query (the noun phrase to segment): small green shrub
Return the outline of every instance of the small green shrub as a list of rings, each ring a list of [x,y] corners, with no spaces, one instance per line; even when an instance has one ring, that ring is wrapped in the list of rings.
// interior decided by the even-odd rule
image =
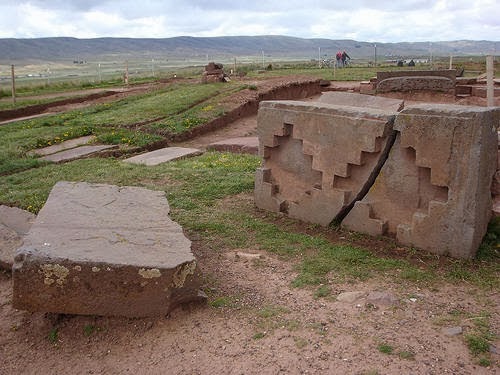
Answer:
[[[265,333],[263,332],[259,332],[255,334],[254,334],[252,338],[255,340],[261,339],[265,337]]]
[[[331,288],[329,286],[325,285],[321,285],[321,286],[317,288],[314,294],[314,298],[316,299],[323,298],[329,296],[331,292]]]
[[[480,335],[474,334],[469,334],[465,336],[465,340],[470,351],[474,356],[476,356],[482,353],[488,353],[490,345],[487,339],[484,337]]]
[[[222,296],[224,297],[219,297],[209,302],[209,305],[215,308],[221,308],[230,306],[232,303],[231,298]]]
[[[388,354],[392,354],[394,350],[392,346],[384,343],[379,345],[378,344],[378,349],[381,353]]]
[[[50,343],[55,344],[58,342],[58,328],[52,328],[49,333],[48,335],[48,339]]]

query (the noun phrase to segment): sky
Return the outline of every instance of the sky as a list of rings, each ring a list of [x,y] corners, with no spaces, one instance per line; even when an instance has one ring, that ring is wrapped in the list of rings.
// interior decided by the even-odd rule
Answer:
[[[283,35],[308,38],[349,39],[372,42],[387,42],[446,41],[462,39],[500,41],[500,0],[343,0],[288,0],[284,1],[232,0],[114,0],[0,0],[0,38],[74,37],[79,38],[118,37],[147,38],[167,38],[177,36],[195,36],[202,37],[248,35]]]

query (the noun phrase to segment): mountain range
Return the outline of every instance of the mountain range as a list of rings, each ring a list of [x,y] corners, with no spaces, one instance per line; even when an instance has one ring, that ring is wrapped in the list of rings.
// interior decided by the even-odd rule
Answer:
[[[107,60],[129,58],[158,58],[187,59],[208,57],[215,58],[225,58],[266,55],[274,58],[293,59],[314,59],[325,56],[331,57],[339,50],[346,50],[352,58],[371,58],[376,54],[382,57],[413,57],[444,56],[464,56],[496,54],[500,42],[463,40],[434,42],[417,42],[379,43],[350,40],[308,39],[294,37],[270,35],[271,36],[235,36],[213,37],[195,37],[183,36],[159,39],[149,38],[106,38],[80,39],[69,37],[61,37],[22,39],[0,39],[0,63],[7,64],[19,61],[49,61],[81,59],[86,60]]]

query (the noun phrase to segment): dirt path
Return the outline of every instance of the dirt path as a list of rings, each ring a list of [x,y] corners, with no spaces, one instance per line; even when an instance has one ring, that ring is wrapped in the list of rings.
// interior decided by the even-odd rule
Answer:
[[[186,141],[173,143],[170,145],[174,146],[187,147],[202,149],[206,149],[209,144],[227,139],[239,137],[257,137],[257,114],[239,119],[227,126],[199,136],[195,138]],[[312,101],[318,98],[321,94],[299,100],[304,101]]]
[[[172,143],[171,146],[189,147],[191,148],[206,149],[206,146],[212,143],[232,138],[241,137],[252,137],[257,136],[257,114],[240,119],[228,126],[186,141],[182,142]]]

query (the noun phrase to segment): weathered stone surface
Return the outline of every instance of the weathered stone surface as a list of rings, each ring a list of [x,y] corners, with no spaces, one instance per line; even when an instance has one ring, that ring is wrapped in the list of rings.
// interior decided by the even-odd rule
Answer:
[[[396,117],[395,128],[399,134],[386,162],[370,191],[361,201],[357,203],[342,224],[349,229],[374,234],[394,234],[400,243],[428,250],[435,253],[464,258],[473,257],[486,231],[491,211],[491,181],[496,169],[497,141],[495,136],[500,119],[500,109],[445,105],[422,105],[407,107]]]
[[[463,328],[460,326],[456,326],[452,327],[445,327],[442,329],[442,333],[447,336],[455,336],[459,335],[463,333]]]
[[[486,86],[482,85],[484,86],[474,86],[471,88],[471,92],[472,96],[475,96],[485,98],[487,97],[487,90]],[[500,97],[500,87],[494,87],[493,94],[494,97]]]
[[[397,77],[385,79],[377,84],[376,92],[381,93],[395,91],[400,91],[405,92],[409,91],[424,90],[440,91],[445,92],[453,91],[455,87],[454,81],[444,77],[420,76],[418,77]]]
[[[61,162],[66,162],[90,156],[104,150],[113,149],[119,147],[116,145],[89,145],[87,146],[82,146],[69,149],[59,152],[52,154],[47,155],[42,157],[43,160],[51,161],[56,163]]]
[[[336,297],[337,301],[349,303],[353,303],[364,297],[367,293],[360,291],[355,291],[351,292],[345,292],[341,293]]]
[[[370,292],[366,299],[366,302],[375,305],[379,305],[388,306],[395,305],[399,303],[399,299],[391,293],[389,292],[385,292],[373,291],[375,292]]]
[[[0,268],[10,271],[11,270],[16,250],[23,244],[22,237],[13,230],[2,224],[0,224]]]
[[[259,144],[258,137],[237,137],[216,142],[209,144],[207,147],[208,150],[214,150],[223,152],[242,153],[258,155],[258,150]]]
[[[290,101],[267,101],[260,104],[258,119],[259,152],[263,159],[263,166],[257,170],[255,184],[255,202],[258,207],[278,212],[286,212],[291,217],[327,226],[345,205],[349,204],[363,187],[373,169],[378,163],[392,128],[393,112],[366,108],[344,107],[321,103],[310,103]]]
[[[13,271],[14,288],[13,303],[15,308],[34,311],[75,314],[110,315],[140,317],[166,314],[180,303],[198,299],[198,284],[196,272],[196,262],[191,251],[191,243],[183,234],[181,227],[168,217],[169,206],[164,193],[136,187],[121,187],[98,184],[59,182],[54,187],[25,239],[24,244],[16,256]]]
[[[175,147],[168,147],[134,156],[129,158],[122,161],[135,164],[141,164],[149,166],[153,166],[159,164],[176,160],[187,157],[200,155],[203,153],[200,150],[191,148]]]
[[[294,218],[327,226],[334,219],[348,229],[375,235],[392,235],[401,243],[437,253],[463,258],[473,257],[486,231],[492,208],[495,215],[499,211],[496,178],[498,150],[498,129],[500,122],[500,108],[494,108],[423,104],[411,106],[401,112],[385,111],[367,108],[370,104],[364,103],[362,108],[354,108],[352,104],[358,104],[355,96],[339,97],[344,106],[315,102],[271,101],[261,103],[258,116],[259,153],[263,158],[262,167],[257,170],[255,181],[255,202],[259,208],[285,213]]]
[[[367,95],[355,93],[339,92],[331,92],[323,92],[318,101],[322,103],[346,106],[381,109],[396,112],[401,111],[405,105],[403,100],[380,97],[371,95]]]
[[[10,228],[20,235],[24,235],[27,234],[33,223],[35,219],[35,215],[34,214],[16,207],[10,207],[2,205],[0,207],[0,223]]]
[[[442,69],[440,70],[405,70],[383,71],[377,72],[377,82],[380,82],[386,79],[397,77],[419,77],[423,76],[434,77],[443,77],[447,78],[456,82],[456,69]]]
[[[376,92],[403,91],[426,90],[432,90],[448,92],[454,92],[456,81],[456,70],[450,70],[428,70],[424,71],[420,70],[402,71],[397,71],[377,72],[377,79]]]
[[[53,154],[69,149],[88,144],[97,138],[94,136],[84,136],[86,137],[81,137],[69,140],[56,144],[46,147],[34,150],[28,153],[28,155],[37,155],[41,156]]]
[[[500,215],[500,196],[497,196],[493,199],[493,203],[492,212],[495,217],[499,217]]]
[[[35,215],[31,213],[15,207],[0,206],[0,268],[10,271],[12,267],[16,250],[23,244],[23,238],[28,232],[35,218]]]

